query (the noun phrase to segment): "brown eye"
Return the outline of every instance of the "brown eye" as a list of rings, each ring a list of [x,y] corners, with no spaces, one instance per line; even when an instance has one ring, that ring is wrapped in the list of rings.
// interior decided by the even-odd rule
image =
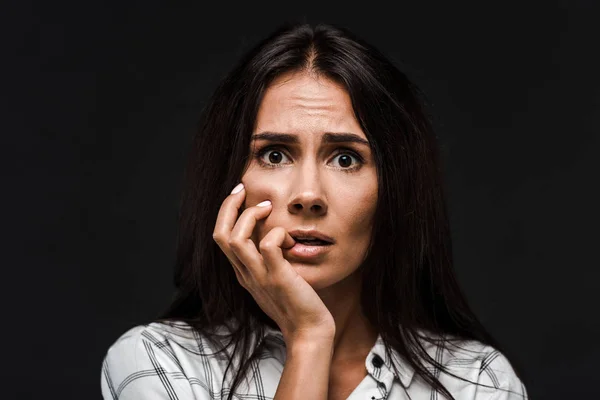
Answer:
[[[269,168],[276,168],[287,163],[283,162],[282,158],[287,157],[286,152],[279,146],[267,146],[256,151],[254,155],[260,165]],[[354,172],[361,168],[364,163],[364,159],[360,155],[353,151],[345,148],[338,148],[338,153],[334,156],[334,160],[338,158],[339,166],[336,168],[346,172]],[[354,164],[352,163],[352,159],[354,159]]]
[[[341,153],[336,156],[336,157],[340,161],[338,161],[341,168],[345,169],[349,169],[354,168],[352,165],[352,158],[353,158],[358,161],[354,163],[356,164],[361,164],[362,160],[357,156],[352,154],[353,153]]]
[[[255,156],[258,162],[262,165],[268,167],[275,167],[282,164],[282,158],[285,157],[285,153],[276,147],[267,146],[267,147],[261,149],[256,152]]]
[[[277,151],[272,151],[274,152],[269,153],[269,162],[276,164],[280,163],[283,156],[281,152]]]
[[[351,166],[352,161],[350,156],[343,154],[345,155],[341,155],[341,156],[339,159],[340,166],[346,168],[350,166]]]

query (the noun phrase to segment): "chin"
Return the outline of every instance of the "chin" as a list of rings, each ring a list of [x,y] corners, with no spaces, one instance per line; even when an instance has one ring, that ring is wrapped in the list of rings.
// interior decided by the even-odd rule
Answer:
[[[333,285],[340,280],[331,275],[331,269],[327,267],[327,264],[312,264],[300,262],[290,262],[295,271],[316,291],[324,289]]]

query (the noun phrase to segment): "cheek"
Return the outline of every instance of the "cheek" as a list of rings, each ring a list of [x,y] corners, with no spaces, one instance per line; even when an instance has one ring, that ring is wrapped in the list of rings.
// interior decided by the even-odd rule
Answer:
[[[344,216],[344,220],[348,222],[348,230],[362,234],[367,234],[372,224],[376,208],[377,196],[377,192],[370,190],[366,192],[348,192],[343,196],[339,197],[345,200],[339,206],[346,210],[342,213]]]
[[[271,200],[273,204],[279,204],[278,198],[281,196],[277,190],[278,184],[272,179],[266,179],[264,175],[248,173],[242,178],[242,183],[244,184],[246,193],[241,212],[244,208],[252,207],[265,200]],[[257,246],[262,238],[268,233],[265,228],[267,222],[273,214],[273,210],[266,217],[258,221],[257,222],[252,234],[251,239]]]
[[[364,209],[362,207],[355,210],[352,215],[348,216],[348,221],[350,221],[350,225],[348,227],[348,231],[351,232],[351,236],[358,240],[361,240],[366,237],[370,237],[372,226],[374,213]]]
[[[259,174],[253,173],[249,173],[245,174],[241,181],[244,184],[246,193],[243,205],[245,209],[249,206],[253,206],[265,200],[269,200],[273,201],[276,194],[275,185],[273,181],[264,177]]]

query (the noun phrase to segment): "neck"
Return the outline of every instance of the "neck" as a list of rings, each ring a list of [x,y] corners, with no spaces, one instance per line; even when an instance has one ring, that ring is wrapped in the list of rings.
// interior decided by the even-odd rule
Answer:
[[[378,333],[363,313],[361,306],[361,278],[359,270],[351,275],[334,285],[319,291],[318,294],[331,313],[335,321],[336,329],[334,340],[334,352],[332,363],[353,361],[362,362],[375,343]]]

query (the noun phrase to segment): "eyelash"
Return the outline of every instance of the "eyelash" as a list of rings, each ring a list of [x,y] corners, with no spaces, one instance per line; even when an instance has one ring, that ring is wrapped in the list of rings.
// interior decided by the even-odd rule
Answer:
[[[286,148],[282,146],[274,145],[268,145],[259,149],[254,152],[254,156],[257,160],[261,166],[268,168],[279,168],[278,164],[270,164],[263,161],[262,158],[268,151],[276,150],[285,154]],[[352,156],[358,160],[357,166],[353,167],[343,168],[336,168],[347,173],[354,172],[361,168],[364,163],[364,159],[359,154],[354,151],[344,147],[340,147],[335,150],[341,150],[335,154],[336,157],[340,155],[347,154]]]

